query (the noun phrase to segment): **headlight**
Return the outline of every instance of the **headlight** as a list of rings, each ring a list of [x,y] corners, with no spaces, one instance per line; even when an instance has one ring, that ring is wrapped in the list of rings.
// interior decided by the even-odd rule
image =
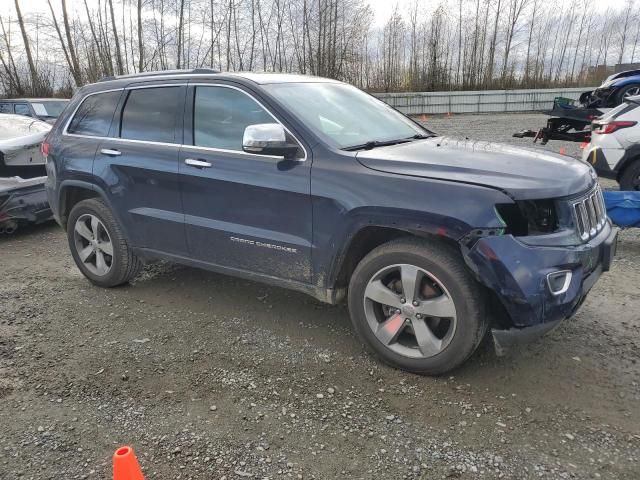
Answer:
[[[502,204],[496,205],[496,211],[503,222],[505,226],[505,233],[517,236],[537,235],[555,232],[558,230],[558,217],[554,200],[545,199],[543,200],[534,200],[518,201],[512,204]]]

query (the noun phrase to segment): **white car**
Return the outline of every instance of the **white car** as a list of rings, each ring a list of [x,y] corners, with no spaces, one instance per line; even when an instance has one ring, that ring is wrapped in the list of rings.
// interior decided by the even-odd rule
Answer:
[[[52,125],[36,119],[20,115],[6,114],[0,114],[0,234],[9,234],[14,232],[19,225],[31,222],[39,223],[51,219],[51,213],[44,188],[46,177],[45,159],[40,150],[42,142],[50,130]]]
[[[601,177],[614,179],[618,181],[621,190],[640,190],[640,95],[626,99],[624,103],[608,111],[603,115],[592,122],[591,142],[583,149],[583,161],[592,165]]]

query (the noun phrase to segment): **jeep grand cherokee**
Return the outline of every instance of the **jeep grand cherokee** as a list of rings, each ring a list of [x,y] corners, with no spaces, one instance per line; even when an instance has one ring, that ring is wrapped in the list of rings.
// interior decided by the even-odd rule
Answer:
[[[43,146],[47,159],[49,201],[59,223],[66,229],[71,252],[80,271],[94,284],[108,288],[126,282],[138,273],[144,260],[163,259],[299,290],[331,304],[346,299],[355,331],[362,340],[387,363],[416,373],[440,374],[465,362],[490,328],[498,349],[541,335],[575,312],[601,273],[609,268],[617,236],[607,217],[596,177],[590,166],[565,156],[502,145],[439,136],[357,88],[337,81],[298,75],[234,73],[194,70],[150,73],[113,78],[79,89]]]

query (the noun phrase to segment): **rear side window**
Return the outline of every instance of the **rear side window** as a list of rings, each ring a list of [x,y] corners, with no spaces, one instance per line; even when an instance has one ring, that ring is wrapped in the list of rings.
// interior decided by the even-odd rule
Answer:
[[[92,95],[84,99],[74,116],[67,129],[67,133],[103,137],[107,136],[116,107],[122,91],[111,91]]]
[[[213,86],[209,87],[196,87],[194,103],[194,145],[204,147],[242,151],[242,143],[245,128],[249,125],[267,123],[274,123],[275,121],[256,101],[243,92],[230,88]]]
[[[170,143],[175,143],[176,120],[182,117],[181,107],[182,103],[181,98],[182,87],[156,87],[152,88],[131,89],[123,110],[121,124],[121,138],[128,139]]]
[[[0,113],[12,113],[12,107],[10,103],[0,103]]]
[[[30,116],[31,116],[31,112],[29,106],[26,104],[15,104],[15,113],[19,115]]]

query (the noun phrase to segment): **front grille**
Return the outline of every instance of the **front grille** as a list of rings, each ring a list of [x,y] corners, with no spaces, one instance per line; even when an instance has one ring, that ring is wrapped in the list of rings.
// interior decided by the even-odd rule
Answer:
[[[606,209],[604,203],[603,196],[600,187],[598,185],[585,196],[577,200],[573,204],[576,226],[580,238],[584,241],[591,239],[599,233],[605,225],[607,221]]]

